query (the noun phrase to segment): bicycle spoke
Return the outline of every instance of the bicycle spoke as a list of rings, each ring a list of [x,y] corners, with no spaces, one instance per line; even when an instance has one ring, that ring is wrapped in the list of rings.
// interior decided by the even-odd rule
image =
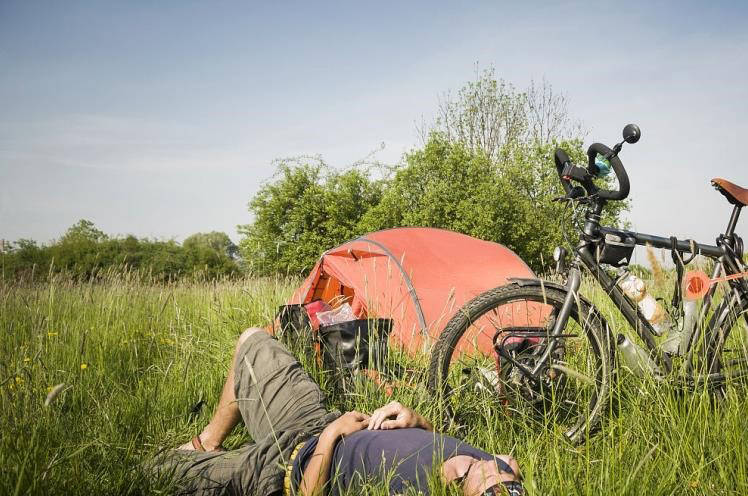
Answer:
[[[456,340],[449,343],[449,355],[443,362],[447,367],[444,377],[450,408],[459,416],[472,415],[485,416],[485,400],[508,414],[519,414],[526,420],[536,417],[538,421],[556,423],[578,441],[580,433],[590,424],[586,419],[591,415],[598,415],[600,411],[590,406],[597,405],[603,371],[600,358],[589,344],[588,331],[591,325],[599,333],[600,327],[596,321],[570,319],[561,335],[553,337],[549,335],[562,302],[556,290],[552,297],[534,287],[526,296],[503,299],[497,298],[494,304],[477,312],[468,309],[464,319],[458,320],[459,327],[445,332],[454,334]],[[548,362],[538,362],[551,342],[555,345]],[[540,371],[537,375],[530,375],[536,368]]]

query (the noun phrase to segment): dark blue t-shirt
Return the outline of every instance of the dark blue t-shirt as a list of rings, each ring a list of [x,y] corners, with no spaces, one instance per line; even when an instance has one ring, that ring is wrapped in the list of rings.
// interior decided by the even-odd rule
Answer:
[[[429,491],[428,480],[434,469],[438,469],[442,462],[454,456],[465,455],[484,460],[494,459],[493,455],[489,454],[451,436],[415,428],[389,430],[359,431],[340,440],[335,447],[330,477],[333,495],[339,494],[338,490],[360,485],[367,481],[379,482],[389,478],[389,494],[398,494],[405,493],[409,487],[428,495]],[[313,437],[304,445],[294,461],[293,478],[294,486],[298,487],[303,473],[317,445],[317,437]],[[502,461],[496,457],[500,469],[506,471],[510,468]]]

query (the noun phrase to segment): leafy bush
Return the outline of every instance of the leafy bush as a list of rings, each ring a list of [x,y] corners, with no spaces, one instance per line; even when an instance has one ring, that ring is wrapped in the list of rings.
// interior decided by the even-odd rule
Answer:
[[[251,272],[258,274],[289,273],[299,273],[310,269],[323,250],[337,245],[360,234],[359,221],[370,208],[379,203],[385,182],[371,179],[368,173],[354,168],[341,172],[329,168],[319,158],[299,158],[279,161],[275,180],[263,186],[249,204],[249,209],[254,215],[254,222],[239,227],[239,232],[245,235],[239,246],[242,256]]]
[[[382,178],[376,178],[358,166],[342,171],[331,170],[319,159],[301,158],[279,161],[277,175],[261,188],[248,206],[255,219],[239,228],[244,237],[240,244],[241,254],[255,274],[302,273],[310,269],[323,251],[370,231],[401,226],[422,226],[444,228],[504,244],[515,251],[536,271],[543,272],[553,247],[564,241],[564,231],[575,232],[570,223],[580,215],[551,200],[562,194],[552,155],[556,145],[563,146],[575,162],[585,163],[580,124],[570,117],[564,95],[556,93],[545,81],[539,85],[532,83],[526,91],[517,91],[510,84],[496,79],[493,69],[478,74],[452,97],[449,93],[441,100],[434,123],[422,131],[424,146],[406,153],[402,162]],[[608,205],[602,222],[615,226],[629,204],[617,201]]]
[[[174,241],[161,241],[137,238],[131,235],[123,238],[111,238],[99,230],[89,220],[81,220],[66,231],[60,239],[43,247],[30,240],[19,240],[0,254],[0,267],[3,279],[43,279],[52,274],[63,273],[80,280],[96,279],[105,271],[113,269],[119,270],[128,269],[146,273],[153,279],[159,281],[175,280],[186,276],[213,279],[237,275],[240,271],[236,260],[237,248],[224,232],[200,233],[191,236],[181,245]]]
[[[545,271],[553,247],[563,242],[563,231],[571,228],[572,213],[565,204],[551,201],[562,193],[552,156],[556,144],[513,144],[505,148],[505,158],[500,164],[478,151],[470,151],[461,143],[450,143],[441,133],[433,133],[424,148],[406,154],[403,164],[387,179],[375,180],[368,174],[356,169],[340,172],[327,170],[321,162],[281,161],[276,180],[265,185],[249,205],[255,221],[240,228],[245,237],[240,244],[241,254],[258,274],[305,272],[312,267],[321,252],[367,232],[401,226],[437,227],[464,233],[481,239],[499,242],[511,248],[536,271]],[[603,222],[615,224],[626,204],[610,203]],[[584,154],[579,141],[561,143],[576,161],[582,161]]]

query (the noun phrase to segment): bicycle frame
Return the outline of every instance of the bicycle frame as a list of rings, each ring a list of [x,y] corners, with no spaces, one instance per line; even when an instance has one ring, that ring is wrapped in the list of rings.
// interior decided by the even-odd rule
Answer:
[[[560,336],[565,328],[573,306],[579,298],[578,291],[581,284],[581,267],[586,268],[605,291],[630,325],[646,345],[659,368],[666,374],[672,372],[672,362],[669,356],[660,350],[655,340],[656,333],[635,302],[628,298],[618,286],[615,279],[603,268],[594,255],[596,244],[606,233],[622,233],[635,239],[637,246],[651,245],[656,248],[673,249],[673,244],[670,238],[610,228],[600,225],[601,213],[606,201],[596,198],[590,201],[580,242],[576,247],[574,259],[569,268],[566,286],[567,294],[566,299],[557,316],[551,336]],[[727,275],[740,273],[744,265],[733,249],[734,232],[742,206],[738,205],[734,209],[725,233],[717,239],[717,245],[711,245],[678,239],[674,245],[679,252],[695,252],[717,261],[712,279],[719,277],[723,266]],[[731,309],[743,298],[748,299],[748,283],[744,278],[729,281],[734,297],[725,299],[718,310]],[[696,326],[688,346],[684,372],[690,375],[693,350],[700,339],[703,326]],[[557,344],[558,339],[549,339],[549,344],[532,371],[533,375],[537,375],[546,363]],[[702,322],[710,310],[715,289],[713,284],[705,296],[698,322]],[[719,327],[719,319],[712,319],[713,325],[707,331],[714,334]],[[744,316],[748,322],[748,316]]]

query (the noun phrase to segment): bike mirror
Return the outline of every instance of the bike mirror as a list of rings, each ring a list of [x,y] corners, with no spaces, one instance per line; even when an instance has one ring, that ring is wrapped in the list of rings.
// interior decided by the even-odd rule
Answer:
[[[641,136],[641,132],[639,127],[635,124],[629,124],[624,127],[623,132],[623,138],[625,142],[632,144],[638,142]]]

